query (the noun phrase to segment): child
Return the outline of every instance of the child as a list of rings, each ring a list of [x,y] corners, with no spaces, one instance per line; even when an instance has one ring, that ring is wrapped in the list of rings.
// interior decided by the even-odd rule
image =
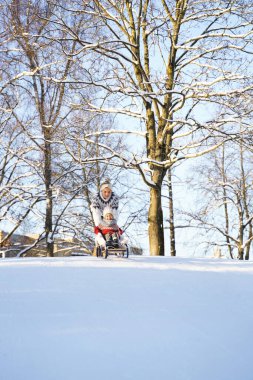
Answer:
[[[113,215],[112,211],[109,207],[105,207],[104,211],[103,212],[103,218],[102,222],[97,226],[99,227],[95,227],[95,233],[97,234],[101,233],[104,237],[106,241],[106,246],[111,246],[115,248],[119,248],[119,236],[122,235],[123,231],[118,227],[117,222],[114,218]]]

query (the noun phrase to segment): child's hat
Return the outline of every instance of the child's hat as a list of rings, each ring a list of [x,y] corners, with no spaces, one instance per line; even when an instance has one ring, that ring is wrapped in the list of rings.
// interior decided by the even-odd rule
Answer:
[[[108,214],[112,214],[113,216],[113,212],[111,208],[112,207],[106,206],[103,211],[103,217],[104,217]]]

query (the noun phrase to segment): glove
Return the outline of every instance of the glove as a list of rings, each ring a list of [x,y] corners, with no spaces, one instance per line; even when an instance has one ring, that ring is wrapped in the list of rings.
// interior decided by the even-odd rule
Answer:
[[[98,245],[103,246],[105,247],[106,243],[104,238],[102,234],[99,232],[96,236],[96,241]]]
[[[123,236],[120,236],[119,240],[121,244],[125,245],[126,244],[128,243],[128,238],[125,236],[121,237]]]

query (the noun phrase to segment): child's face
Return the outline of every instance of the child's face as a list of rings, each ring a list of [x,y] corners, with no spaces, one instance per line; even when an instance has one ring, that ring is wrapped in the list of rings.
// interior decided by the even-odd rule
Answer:
[[[112,220],[113,219],[113,215],[111,213],[107,213],[105,216],[105,219],[108,220]]]

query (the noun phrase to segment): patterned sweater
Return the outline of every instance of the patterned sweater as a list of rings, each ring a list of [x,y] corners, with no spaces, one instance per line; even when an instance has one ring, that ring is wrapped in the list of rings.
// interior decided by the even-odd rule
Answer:
[[[113,192],[111,194],[110,198],[106,200],[102,196],[101,192],[98,192],[91,202],[91,206],[90,206],[92,213],[94,221],[95,226],[97,226],[102,223],[102,216],[104,208],[109,206],[112,210],[114,218],[115,219],[117,220],[118,212],[119,199],[117,195]]]

